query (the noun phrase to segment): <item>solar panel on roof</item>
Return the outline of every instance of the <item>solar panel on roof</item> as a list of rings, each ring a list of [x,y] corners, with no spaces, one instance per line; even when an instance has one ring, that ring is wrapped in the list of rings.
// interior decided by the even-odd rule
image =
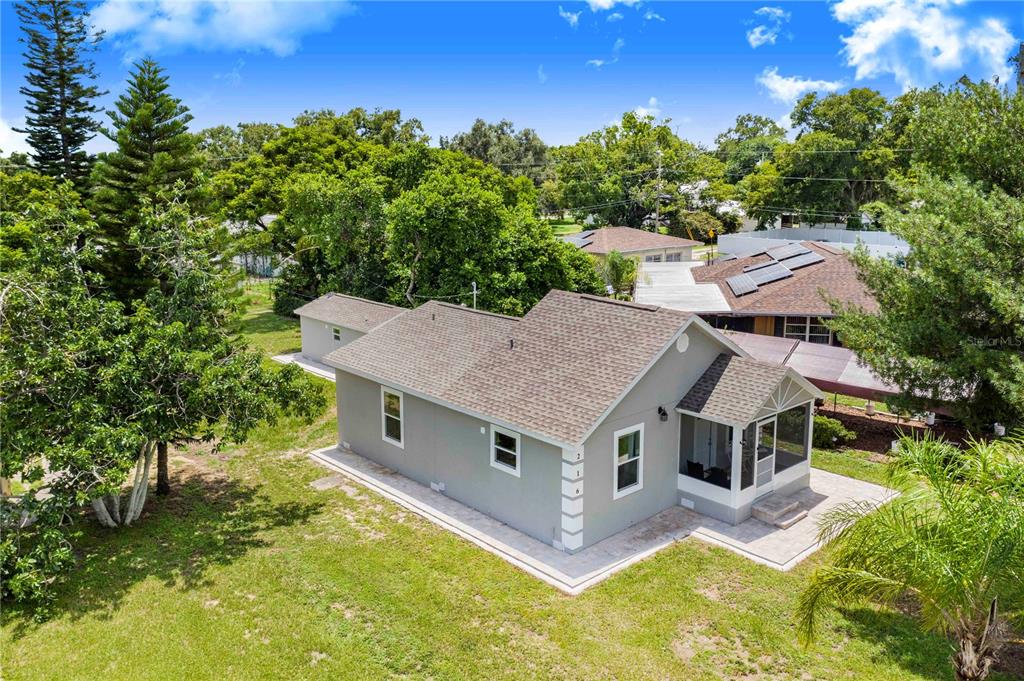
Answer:
[[[758,291],[758,286],[749,275],[743,274],[739,274],[726,279],[726,283],[728,284],[734,295],[738,297],[744,295]]]
[[[746,266],[743,269],[744,272],[751,272],[775,265],[778,263],[773,260],[769,260],[769,261]]]
[[[798,243],[796,243],[770,249],[766,251],[767,255],[779,261],[805,254],[812,252],[810,250]]]
[[[787,259],[784,264],[788,269],[793,270],[825,261],[824,257],[816,253],[810,252],[808,253]]]
[[[786,267],[778,263],[774,263],[769,267],[763,268],[751,273],[748,275],[756,284],[760,285],[784,279],[792,276],[792,272]]]

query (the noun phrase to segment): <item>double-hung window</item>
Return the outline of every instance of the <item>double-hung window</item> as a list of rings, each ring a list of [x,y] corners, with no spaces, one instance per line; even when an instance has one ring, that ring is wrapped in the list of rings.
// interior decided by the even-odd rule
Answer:
[[[613,500],[642,489],[643,483],[643,446],[644,434],[643,423],[638,425],[616,431],[613,436],[614,471],[613,480]]]
[[[382,386],[381,391],[382,415],[382,439],[404,449],[404,397],[402,393]]]
[[[342,341],[341,331],[340,327],[332,327],[332,336],[335,341]]]
[[[520,463],[521,459],[520,448],[520,434],[492,425],[491,430],[491,466],[515,476],[520,476]]]

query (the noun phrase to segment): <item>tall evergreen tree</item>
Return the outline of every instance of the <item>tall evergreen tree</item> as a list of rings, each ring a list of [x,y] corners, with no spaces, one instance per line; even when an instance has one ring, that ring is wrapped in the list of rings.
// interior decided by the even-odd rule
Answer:
[[[27,133],[29,143],[33,149],[32,157],[39,172],[53,177],[71,180],[81,192],[89,175],[90,157],[81,147],[96,135],[100,125],[92,116],[98,109],[93,101],[105,93],[88,83],[96,78],[93,62],[86,55],[95,49],[101,35],[89,36],[85,3],[81,0],[29,0],[15,5],[25,35],[21,40],[28,46],[24,53],[27,84],[18,90],[27,98],[26,127],[18,132]]]
[[[184,184],[185,196],[192,189],[200,160],[195,151],[194,137],[187,130],[192,117],[187,107],[168,93],[168,81],[162,70],[154,61],[146,59],[136,64],[129,78],[127,91],[118,98],[114,111],[108,112],[114,128],[103,130],[103,134],[118,144],[117,150],[100,158],[95,169],[95,194],[92,204],[104,246],[104,274],[115,295],[126,302],[139,299],[156,283],[145,276],[139,265],[139,252],[129,243],[132,230],[141,226],[142,206],[159,204],[175,193],[181,193],[178,183]]]

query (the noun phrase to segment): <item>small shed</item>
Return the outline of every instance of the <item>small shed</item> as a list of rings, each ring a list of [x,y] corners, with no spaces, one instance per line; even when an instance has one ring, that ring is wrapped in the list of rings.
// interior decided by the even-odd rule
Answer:
[[[294,313],[300,317],[302,348],[302,355],[307,358],[319,362],[332,351],[351,342],[406,311],[405,308],[336,293],[328,293],[296,309]]]

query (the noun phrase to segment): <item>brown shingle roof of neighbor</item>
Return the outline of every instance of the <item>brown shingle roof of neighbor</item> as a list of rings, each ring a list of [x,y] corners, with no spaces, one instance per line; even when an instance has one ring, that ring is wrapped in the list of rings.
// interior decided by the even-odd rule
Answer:
[[[359,331],[365,333],[385,322],[407,311],[405,308],[336,293],[328,293],[296,309],[295,314]]]
[[[601,229],[594,230],[589,239],[590,243],[583,248],[586,252],[597,255],[604,255],[613,251],[624,253],[669,248],[690,247],[700,245],[701,242],[627,227],[606,227]]]
[[[789,371],[787,367],[722,353],[716,359],[678,404],[678,408],[718,421],[744,425],[754,420],[773,392]]]
[[[565,445],[581,444],[592,427],[692,317],[690,313],[553,290],[520,320],[431,301],[326,356],[329,364],[408,389]]]
[[[733,313],[775,315],[793,314],[798,315],[831,316],[832,312],[821,291],[844,302],[859,305],[868,311],[877,311],[877,303],[857,277],[856,270],[845,251],[836,252],[834,248],[826,248],[814,242],[802,242],[803,246],[822,256],[824,261],[794,270],[791,277],[760,285],[757,291],[737,297],[726,282],[729,277],[743,273],[744,267],[769,262],[773,259],[763,253],[690,269],[695,283],[717,283]]]

